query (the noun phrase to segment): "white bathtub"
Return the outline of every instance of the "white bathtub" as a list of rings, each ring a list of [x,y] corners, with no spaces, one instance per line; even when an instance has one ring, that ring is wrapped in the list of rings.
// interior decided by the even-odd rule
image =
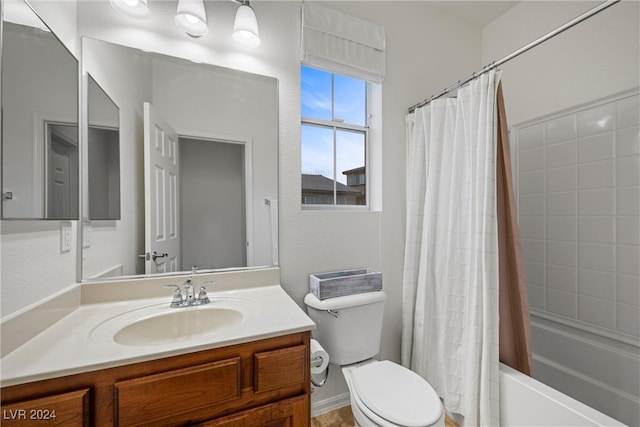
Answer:
[[[506,427],[525,426],[551,426],[555,427],[568,426],[623,426],[626,425],[546,385],[505,365],[500,364],[500,393],[501,425]]]

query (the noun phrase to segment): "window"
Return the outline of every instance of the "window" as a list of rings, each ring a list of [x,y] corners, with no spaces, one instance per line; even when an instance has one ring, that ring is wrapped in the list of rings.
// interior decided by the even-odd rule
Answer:
[[[302,119],[301,123],[302,187],[301,201],[303,205],[367,205],[367,168],[368,132],[367,81],[301,66],[301,103]]]

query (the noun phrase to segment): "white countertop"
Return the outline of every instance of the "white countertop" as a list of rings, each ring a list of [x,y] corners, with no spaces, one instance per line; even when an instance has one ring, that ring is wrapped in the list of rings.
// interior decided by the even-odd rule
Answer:
[[[0,382],[3,387],[18,384],[113,367],[220,347],[314,329],[315,324],[278,284],[233,290],[210,292],[211,306],[225,300],[234,300],[240,303],[248,314],[238,325],[195,338],[166,344],[142,346],[121,345],[112,339],[113,333],[130,321],[135,311],[149,313],[169,306],[171,298],[166,296],[131,300],[84,304],[62,319],[0,359]],[[174,308],[169,310],[192,310],[200,307]]]

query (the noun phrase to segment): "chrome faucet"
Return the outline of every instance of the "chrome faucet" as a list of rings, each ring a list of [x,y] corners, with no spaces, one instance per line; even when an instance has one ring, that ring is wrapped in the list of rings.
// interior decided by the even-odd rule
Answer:
[[[201,285],[197,299],[195,296],[193,283],[191,277],[184,284],[184,290],[185,294],[184,297],[181,290],[178,285],[171,284],[163,285],[163,287],[171,287],[175,288],[172,301],[171,302],[170,307],[177,308],[201,305],[209,303],[210,301],[207,295],[205,285]]]
[[[192,280],[190,277],[184,284],[185,293],[185,297],[187,304],[188,305],[193,305],[194,297],[194,292]]]

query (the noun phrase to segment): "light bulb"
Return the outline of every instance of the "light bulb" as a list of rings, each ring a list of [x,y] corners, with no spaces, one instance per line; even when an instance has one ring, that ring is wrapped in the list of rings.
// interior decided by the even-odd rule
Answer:
[[[184,19],[190,23],[195,24],[199,22],[200,21],[199,18],[196,17],[190,14],[184,14]]]

